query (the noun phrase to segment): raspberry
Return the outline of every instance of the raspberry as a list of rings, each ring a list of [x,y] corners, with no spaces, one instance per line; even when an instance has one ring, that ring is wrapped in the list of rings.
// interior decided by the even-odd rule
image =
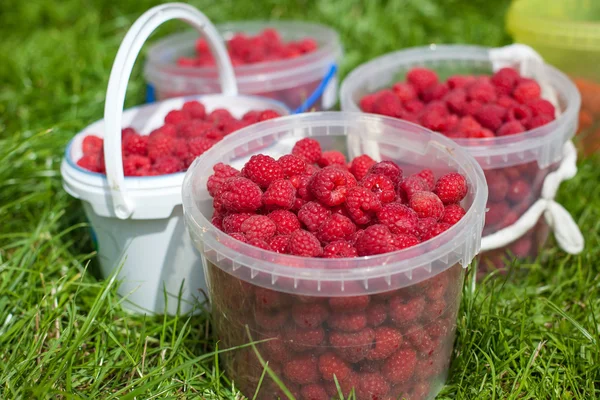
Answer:
[[[404,106],[407,112],[411,113],[416,114],[422,111],[425,107],[424,103],[420,101],[415,99],[415,100],[408,101]],[[405,115],[403,119],[407,119]]]
[[[356,231],[356,227],[350,219],[342,215],[334,213],[320,225],[316,235],[321,242],[326,243],[346,239]]]
[[[336,165],[341,165],[346,166],[346,160],[345,156],[341,152],[333,150],[334,151],[327,151],[323,152],[320,159],[318,160],[317,164],[321,167]]]
[[[430,169],[424,169],[417,173],[413,175],[420,177],[422,179],[427,183],[429,192],[430,191],[434,189],[435,184],[435,179],[433,171]]]
[[[303,204],[306,202],[314,199],[309,189],[309,185],[312,178],[310,175],[296,175],[289,179],[293,186],[296,188],[297,200],[299,199],[303,200]]]
[[[254,313],[255,320],[258,325],[263,328],[269,330],[278,330],[284,326],[290,314],[286,311],[272,311],[257,309]]]
[[[265,110],[261,112],[258,120],[261,121],[265,121],[276,118],[280,117],[280,114],[274,110]]]
[[[357,251],[355,247],[350,243],[343,240],[339,240],[330,243],[324,247],[323,252],[323,258],[348,258],[357,257]]]
[[[531,118],[526,124],[526,128],[530,130],[533,129],[540,127],[549,123],[554,120],[554,118],[548,115],[541,114],[541,115],[536,116]]]
[[[391,233],[396,234],[406,233],[407,234],[411,234],[415,233],[418,227],[418,217],[414,210],[413,210],[408,207],[396,202],[384,205],[377,214],[378,221],[387,227]]]
[[[288,361],[292,358],[292,354],[290,350],[288,350],[284,342],[276,332],[269,334],[265,334],[265,339],[270,339],[272,340],[265,341],[262,345],[266,354],[267,361],[271,362],[284,363]]]
[[[347,196],[345,205],[347,213],[354,222],[361,225],[370,223],[373,218],[375,213],[381,209],[381,203],[374,192],[364,187],[358,186],[350,189]]]
[[[477,81],[467,87],[467,95],[469,99],[483,103],[492,103],[497,100],[496,89],[491,83],[483,81]]]
[[[217,202],[222,204],[226,209],[232,212],[251,212],[256,210],[262,206],[262,192],[259,187],[255,183],[248,179],[243,177],[230,177],[225,180],[221,186],[215,198]]]
[[[345,380],[351,373],[352,371],[345,361],[339,358],[334,352],[328,352],[323,354],[319,357],[318,366],[320,372],[323,379],[327,381],[334,381],[334,377],[340,382]]]
[[[522,124],[526,124],[530,120],[532,116],[532,112],[530,108],[526,105],[522,104],[518,104],[508,108],[507,116],[507,121],[517,121]]]
[[[506,123],[501,126],[497,131],[497,135],[500,136],[504,136],[516,134],[521,133],[526,131],[525,127],[519,122],[515,120]]]
[[[495,202],[502,201],[506,196],[509,186],[509,182],[502,170],[486,170],[485,175],[486,181],[488,185],[489,197],[489,201]]]
[[[260,154],[258,155],[253,155],[245,165],[242,170],[242,174],[257,184],[263,189],[267,189],[273,181],[284,178],[284,173],[282,167],[278,164],[276,160],[269,156]]]
[[[414,235],[406,234],[396,234],[398,235],[393,235],[392,244],[396,250],[400,250],[414,246],[420,243],[419,238]]]
[[[277,161],[282,168],[284,173],[284,177],[290,177],[303,174],[306,169],[306,163],[303,159],[292,154],[288,154],[279,158]]]
[[[483,106],[475,113],[475,117],[480,124],[484,127],[489,129],[495,132],[502,124],[504,118],[506,114],[506,110],[498,105],[492,104],[488,104]]]
[[[381,161],[371,166],[368,171],[368,174],[377,175],[383,175],[390,179],[396,187],[402,179],[402,170],[394,162],[390,161]]]
[[[390,90],[384,90],[379,92],[373,104],[372,112],[378,114],[393,117],[399,117],[402,112],[402,103],[398,96],[394,92]]]
[[[321,303],[295,303],[292,308],[292,317],[298,327],[306,329],[313,329],[318,327],[327,320],[329,313],[327,307]]]
[[[370,113],[374,112],[373,111],[375,101],[377,98],[377,93],[373,93],[373,94],[366,95],[361,98],[359,104],[360,109],[365,112]]]
[[[506,67],[507,68],[502,68],[494,73],[491,79],[492,84],[496,87],[496,89],[499,94],[510,95],[512,92],[515,85],[520,77],[519,73],[515,69]]]
[[[302,355],[284,364],[283,373],[286,378],[295,383],[304,385],[317,382],[319,378],[317,366],[317,359],[311,355]]]
[[[378,225],[373,225],[366,228],[363,234],[356,242],[355,246],[360,257],[365,256],[387,253],[395,250],[392,240],[392,235],[389,229],[385,225],[377,224]]]
[[[331,315],[327,321],[329,328],[345,332],[355,332],[359,331],[363,329],[367,326],[367,318],[365,312],[361,311],[360,312],[342,313],[335,313]]]
[[[176,125],[182,122],[186,121],[190,119],[190,115],[185,111],[179,110],[173,110],[168,112],[164,119],[165,124],[169,124]]]
[[[344,380],[337,380],[341,390],[339,390],[334,382],[326,382],[325,387],[328,394],[334,398],[341,398],[340,394],[346,398],[350,395],[355,388],[358,387],[360,375],[352,370]]]
[[[268,244],[265,240],[257,238],[252,238],[254,239],[248,239],[247,243],[250,245],[266,250],[273,251],[272,247]]]
[[[259,111],[252,110],[247,112],[243,115],[242,120],[249,123],[257,123],[260,115],[260,111]]]
[[[352,234],[348,240],[350,244],[351,243],[354,246],[357,240],[364,234],[364,230],[362,229],[358,229],[353,235]]]
[[[362,311],[366,309],[369,304],[370,300],[370,296],[353,296],[349,297],[333,297],[329,299],[329,305],[332,311],[341,312],[345,312]]]
[[[428,103],[432,101],[441,100],[449,92],[449,88],[446,84],[438,83],[430,86],[422,92],[421,97],[424,102]]]
[[[274,310],[283,308],[288,306],[290,301],[289,296],[281,292],[265,288],[259,287],[254,287],[254,297],[256,306],[261,309],[270,310]]]
[[[447,307],[446,302],[442,299],[432,301],[427,303],[426,310],[426,315],[428,320],[435,320],[442,316]],[[431,334],[431,330],[434,324],[428,327],[428,331],[431,336],[438,337]]]
[[[375,340],[374,347],[369,352],[366,357],[369,360],[384,360],[397,351],[402,343],[402,335],[395,329],[388,327],[379,327],[374,330],[375,334]]]
[[[422,297],[416,297],[405,302],[403,298],[399,296],[392,298],[389,302],[389,309],[388,313],[391,320],[398,326],[406,325],[414,321],[420,317],[426,305],[425,299]]]
[[[457,114],[462,114],[467,101],[467,95],[465,89],[455,89],[450,92],[446,95],[444,99],[449,110]]]
[[[82,146],[82,150],[84,155],[93,154],[101,152],[103,148],[103,139],[94,135],[88,135],[83,139]],[[131,135],[126,136],[134,136],[141,137],[140,135],[135,134]],[[122,142],[125,143],[125,137]],[[133,154],[138,154],[134,152]],[[145,155],[144,153],[140,155]]]
[[[440,273],[429,279],[425,281],[426,285],[426,291],[427,297],[431,300],[437,300],[442,299],[448,289],[450,284],[450,280],[447,273]]]
[[[426,218],[430,217],[437,220],[441,219],[444,213],[444,205],[437,195],[431,192],[420,191],[414,193],[410,200],[410,206],[417,214],[419,218]]]
[[[228,165],[221,163],[217,163],[213,168],[214,174],[210,176],[207,182],[207,187],[209,194],[213,197],[215,197],[222,185],[225,180],[230,177],[239,176],[240,172],[234,168]]]
[[[221,139],[223,136],[221,132],[214,129],[211,123],[206,121],[200,120],[191,120],[179,124],[177,128],[178,132],[178,136],[184,138],[189,139],[195,137],[199,137],[203,136],[212,139]]]
[[[411,397],[409,398],[416,400],[422,400],[427,399],[430,391],[430,387],[428,383],[426,382],[420,382],[416,384],[415,385],[411,393]]]
[[[358,399],[363,400],[376,400],[383,399],[387,395],[390,390],[390,386],[386,380],[378,373],[361,373],[359,379],[359,386],[355,389]]]
[[[434,189],[434,192],[444,204],[458,203],[466,196],[468,189],[465,177],[458,173],[449,173],[439,178]]]
[[[516,241],[510,245],[510,251],[515,257],[520,258],[527,258],[530,254],[533,245],[531,239],[526,237],[522,237],[522,238]]]
[[[542,99],[534,99],[536,100],[528,101],[527,105],[533,113],[533,116],[543,115],[547,115],[554,118],[555,114],[555,108],[553,104],[546,100]]]
[[[163,135],[158,135],[149,138],[147,145],[147,152],[149,157],[153,162],[160,158],[172,155],[174,148],[174,138],[169,136]]]
[[[387,318],[387,307],[385,303],[371,303],[366,310],[368,326],[375,328],[384,323]]]
[[[540,98],[541,94],[541,89],[539,85],[535,80],[523,78],[516,86],[512,94],[513,98],[523,105],[533,100]]]
[[[454,90],[452,89],[462,88],[473,82],[474,82],[475,78],[471,76],[467,76],[455,75],[450,77],[447,80],[448,86],[449,84],[450,89]]]
[[[263,195],[263,203],[267,209],[273,209],[280,208],[283,209],[291,209],[296,199],[296,190],[290,182],[289,180],[279,179],[271,182],[267,189]]]
[[[417,99],[417,93],[414,87],[409,84],[405,83],[398,82],[392,86],[392,90],[401,101],[403,103],[413,100]]]
[[[351,363],[355,363],[364,359],[371,348],[375,335],[374,331],[370,328],[366,328],[358,332],[350,332],[352,333],[334,331],[330,332],[329,339],[330,344],[341,358]]]
[[[281,235],[289,235],[300,228],[301,226],[300,222],[295,214],[289,211],[285,210],[276,210],[267,215],[276,225],[277,229],[277,233]]]
[[[272,251],[283,254],[289,254],[289,241],[290,235],[277,235],[272,237],[265,242],[270,246]]]
[[[317,231],[320,226],[324,221],[328,219],[332,212],[321,204],[317,202],[312,201],[307,203],[302,206],[298,212],[298,218],[306,227],[309,231],[313,232]]]
[[[136,155],[130,155],[125,157],[123,164],[124,176],[142,176],[147,175],[150,170],[151,166],[151,162],[149,158],[144,156]],[[100,172],[99,166],[95,168],[99,169],[93,172]]]
[[[389,203],[395,200],[396,197],[395,186],[391,179],[384,175],[378,174],[368,173],[362,180],[359,185],[369,190],[375,194],[377,198],[382,204]]]
[[[101,173],[105,172],[105,169],[103,159],[103,153],[96,153],[92,154],[86,154],[75,163],[80,167],[89,171],[94,172]],[[132,174],[129,174],[129,176],[135,176],[133,175],[138,169],[131,160],[129,165],[131,166],[127,167],[126,158],[123,162],[125,176],[128,176],[127,170],[132,171]],[[132,157],[142,157],[133,155]],[[149,165],[148,168],[149,171]]]
[[[207,116],[206,120],[213,122],[214,126],[220,129],[227,123],[233,119],[234,119],[228,110],[221,108],[216,108]]]
[[[309,138],[305,138],[298,141],[294,146],[292,150],[292,154],[304,159],[309,163],[316,163],[321,157],[321,147],[319,142],[313,139]]]
[[[421,238],[424,240],[428,240],[433,237],[437,236],[447,230],[451,227],[451,225],[446,223],[437,223],[429,233],[430,236],[425,237]]]
[[[425,180],[418,176],[414,175],[408,177],[401,182],[399,186],[399,195],[407,202],[411,199],[414,194],[419,191],[427,191],[429,185]]]
[[[418,233],[422,240],[426,240],[429,238],[433,237],[432,233],[435,228],[437,224],[436,220],[433,218],[425,218],[423,219],[419,219],[418,222]]]
[[[249,241],[253,239],[267,240],[268,239],[275,235],[276,229],[276,225],[271,219],[266,216],[262,215],[253,215],[245,220],[241,225],[241,231]]]
[[[204,119],[206,115],[206,111],[204,105],[197,101],[189,101],[184,103],[182,107],[182,111],[187,114],[192,118],[197,119]]]
[[[475,100],[470,100],[472,101],[467,101],[463,106],[461,115],[464,116],[474,116],[478,110],[482,107],[483,103],[480,102]]]
[[[511,97],[507,95],[500,95],[498,99],[496,104],[503,107],[508,110],[509,109],[516,106],[519,106],[519,103]]]
[[[388,381],[394,384],[399,384],[408,382],[413,375],[417,361],[416,354],[414,350],[407,348],[403,348],[388,358],[382,368],[382,374]]]
[[[319,241],[313,234],[307,231],[299,229],[292,233],[290,237],[289,248],[290,254],[306,257],[318,257],[321,255],[323,250]]]
[[[318,171],[313,177],[309,185],[309,189],[316,199],[326,206],[334,206],[342,204],[346,199],[349,187],[354,186],[349,178],[350,174],[343,171],[335,167],[330,166]]]
[[[166,174],[170,174],[179,172],[184,169],[184,165],[182,161],[176,157],[172,156],[166,156],[159,159],[154,163],[153,167],[156,172],[161,175]]]
[[[189,163],[193,162],[194,159],[201,155],[209,149],[216,143],[215,140],[210,139],[203,137],[195,137],[188,140],[188,144],[189,158],[190,158]]]
[[[370,167],[376,163],[370,156],[366,155],[362,155],[353,159],[350,166],[349,171],[354,175],[357,180],[362,180],[367,173]]]
[[[413,68],[407,73],[406,78],[407,82],[411,84],[420,93],[429,87],[437,83],[438,82],[438,78],[437,74],[433,71],[429,69],[425,68]]]
[[[322,385],[316,384],[311,384],[301,387],[301,400],[329,400],[330,398],[325,389]]]
[[[134,154],[137,155],[146,156],[149,137],[136,134],[128,134],[123,139],[123,150],[125,155],[130,155]],[[85,153],[85,147],[84,149],[84,155]],[[85,146],[85,139],[84,144]]]
[[[458,204],[450,204],[445,206],[443,218],[439,222],[446,223],[452,225],[456,224],[467,212]]]
[[[524,199],[528,199],[531,195],[530,186],[527,181],[523,180],[524,179],[520,179],[512,182],[507,193],[507,198],[513,203],[518,203]]]
[[[287,344],[293,351],[300,352],[313,348],[322,344],[325,339],[325,331],[320,327],[312,329],[301,329],[294,326],[292,327],[288,327],[284,330],[284,334]]]
[[[488,210],[485,217],[486,227],[495,225],[499,223],[510,210],[510,208],[506,202],[502,201],[503,202],[490,203],[489,202],[487,206]]]
[[[438,111],[434,111],[430,112],[425,112],[421,117],[420,124],[429,129],[434,131],[441,132],[445,131],[447,128],[448,117],[447,117],[446,113],[442,113]]]

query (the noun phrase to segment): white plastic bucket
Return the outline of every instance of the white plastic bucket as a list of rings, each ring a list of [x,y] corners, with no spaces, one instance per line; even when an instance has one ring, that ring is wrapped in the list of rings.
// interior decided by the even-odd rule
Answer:
[[[119,278],[122,282],[117,292],[126,299],[124,306],[130,311],[148,313],[183,313],[191,311],[198,299],[202,301],[206,287],[202,269],[197,255],[184,227],[181,192],[184,173],[147,177],[124,177],[121,148],[121,128],[131,126],[143,135],[162,125],[164,118],[169,111],[180,107],[188,100],[201,100],[209,112],[216,108],[226,108],[237,118],[250,110],[273,109],[282,114],[290,113],[285,106],[271,100],[248,96],[238,96],[233,71],[223,43],[215,28],[201,12],[185,4],[171,3],[152,8],[141,16],[130,29],[120,47],[113,65],[107,91],[104,119],[91,124],[76,135],[68,145],[61,167],[64,188],[68,193],[82,201],[96,244],[102,274],[105,278],[121,266]],[[122,111],[126,86],[135,60],[146,39],[161,23],[172,19],[180,19],[192,25],[207,38],[218,61],[222,89],[224,94],[173,99]],[[92,134],[104,138],[104,153],[107,175],[86,171],[75,164],[82,155],[82,144],[85,137]]]
[[[338,88],[338,65],[343,55],[343,51],[339,35],[333,29],[319,24],[296,21],[237,21],[215,26],[224,38],[228,39],[236,33],[255,34],[268,27],[276,29],[280,33],[283,40],[297,40],[309,36],[315,39],[319,46],[316,51],[292,59],[265,62],[234,67],[240,93],[272,98],[286,104],[290,109],[300,112],[311,110],[328,110],[336,104]],[[148,101],[161,100],[178,96],[216,93],[219,89],[216,79],[217,71],[212,67],[181,67],[176,64],[177,57],[193,55],[195,41],[198,35],[194,32],[173,35],[159,41],[149,49],[144,71],[148,84]]]

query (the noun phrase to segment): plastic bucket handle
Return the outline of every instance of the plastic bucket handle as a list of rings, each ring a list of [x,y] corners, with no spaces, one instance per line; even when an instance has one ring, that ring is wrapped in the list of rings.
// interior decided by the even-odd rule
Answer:
[[[105,127],[104,136],[104,152],[107,178],[113,202],[114,212],[119,219],[127,219],[135,210],[128,196],[124,183],[121,142],[122,117],[127,85],[135,62],[140,51],[146,40],[158,26],[167,21],[174,19],[182,20],[197,29],[201,35],[205,36],[217,63],[221,88],[224,95],[235,96],[238,92],[232,65],[223,40],[214,26],[206,16],[194,7],[181,3],[170,3],[154,7],[139,17],[129,30],[121,44],[111,70],[107,91],[104,114]]]

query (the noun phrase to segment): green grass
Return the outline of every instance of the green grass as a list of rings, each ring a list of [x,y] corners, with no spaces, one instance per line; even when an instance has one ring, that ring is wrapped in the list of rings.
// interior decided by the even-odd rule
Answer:
[[[2,0],[0,7],[0,105],[0,398],[106,398],[140,399],[161,398],[240,398],[232,381],[218,368],[215,342],[209,333],[207,313],[196,317],[143,317],[127,315],[121,308],[114,280],[98,281],[91,273],[94,255],[80,204],[62,191],[59,166],[65,143],[81,128],[101,117],[109,70],[121,39],[135,18],[157,1],[114,2],[107,0],[22,1]],[[599,399],[600,395],[600,159],[580,161],[578,177],[562,185],[559,198],[579,222],[588,244],[580,256],[567,256],[551,243],[538,263],[516,266],[529,272],[474,284],[470,279],[465,287],[452,375],[439,398],[498,399]],[[191,1],[215,21],[255,18],[297,18],[320,21],[339,29],[347,51],[342,73],[375,56],[402,47],[432,43],[473,43],[492,46],[508,43],[502,20],[508,1],[470,0],[403,0],[393,1],[323,0]],[[145,93],[139,62],[128,92],[128,106],[142,102]],[[182,24],[172,23],[159,31],[159,36],[180,28]]]

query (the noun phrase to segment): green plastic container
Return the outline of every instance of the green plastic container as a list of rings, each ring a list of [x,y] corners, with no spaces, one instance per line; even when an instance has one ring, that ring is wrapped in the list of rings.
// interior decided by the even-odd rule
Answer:
[[[600,149],[600,0],[514,0],[507,14],[506,22],[508,31],[517,42],[529,45],[541,54],[547,62],[557,67],[570,76],[575,82],[582,95],[582,105],[579,124],[579,140],[580,148],[585,148],[585,153],[589,154]]]

